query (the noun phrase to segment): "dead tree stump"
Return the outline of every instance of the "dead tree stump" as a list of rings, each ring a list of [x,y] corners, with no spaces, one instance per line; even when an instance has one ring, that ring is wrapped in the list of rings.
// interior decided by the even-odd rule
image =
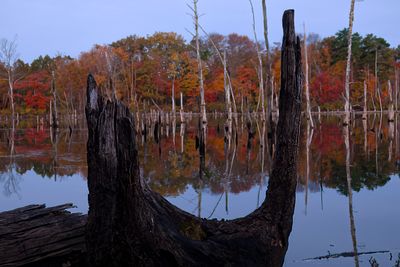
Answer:
[[[86,242],[89,261],[93,266],[282,266],[288,246],[288,239],[291,231],[295,201],[296,171],[299,137],[302,81],[300,40],[295,38],[294,19],[294,10],[289,10],[284,13],[283,20],[284,35],[282,49],[282,62],[280,108],[280,115],[277,127],[277,148],[266,199],[260,207],[248,216],[230,221],[207,220],[198,218],[175,207],[157,193],[151,191],[140,176],[133,117],[127,108],[119,100],[106,101],[100,94],[93,76],[89,75],[88,79],[86,113],[89,132],[87,148],[88,165],[89,207]]]

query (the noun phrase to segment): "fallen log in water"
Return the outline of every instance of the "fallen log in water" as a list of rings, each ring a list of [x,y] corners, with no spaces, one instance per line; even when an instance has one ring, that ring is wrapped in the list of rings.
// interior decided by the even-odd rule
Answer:
[[[317,260],[328,259],[344,257],[352,257],[364,255],[379,254],[385,253],[389,253],[391,252],[387,250],[383,250],[381,251],[376,251],[360,252],[356,253],[352,251],[353,252],[347,252],[331,254],[326,255],[322,256],[315,257],[313,258],[308,258],[302,260],[304,261]]]
[[[45,205],[30,205],[22,208],[0,213],[0,266],[62,266],[62,262],[69,266],[84,266],[86,256],[85,239],[85,234],[86,216],[79,213],[71,213],[65,209],[73,208],[73,204],[66,204],[46,209]]]

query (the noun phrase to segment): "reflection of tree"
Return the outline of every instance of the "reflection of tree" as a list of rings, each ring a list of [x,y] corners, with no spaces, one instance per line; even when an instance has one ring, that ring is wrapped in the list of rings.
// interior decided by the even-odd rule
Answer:
[[[382,163],[382,169],[386,169],[385,174],[381,172],[376,177],[375,168],[375,160],[373,160],[355,161],[352,167],[352,177],[351,186],[354,191],[358,192],[364,187],[370,190],[376,189],[378,187],[383,186],[390,180],[388,166],[389,164]],[[346,177],[345,169],[343,164],[331,160],[332,170],[332,178],[326,181],[326,185],[330,187],[336,187],[341,194],[347,195],[348,191],[345,177]]]
[[[351,168],[352,175],[351,184],[352,189],[357,192],[364,188],[372,190],[384,185],[390,180],[390,174],[394,172],[394,161],[388,161],[387,151],[390,149],[390,135],[388,125],[382,125],[380,119],[368,134],[365,134],[365,128],[362,124],[362,120],[357,120],[355,129],[351,132],[352,143],[351,150],[356,152],[352,154],[351,162],[353,162]],[[324,177],[324,183],[326,187],[337,188],[340,193],[347,195],[348,191],[346,182],[344,142],[341,135],[340,126],[335,119],[328,119],[323,124],[321,128],[316,130],[316,135],[324,141],[320,144],[316,143],[312,145],[312,149],[317,153],[321,153],[321,164],[318,160],[310,161],[319,164],[313,168],[315,169],[321,168],[321,173]],[[370,152],[376,155],[374,157],[367,157]],[[300,164],[305,165],[305,160],[301,160]],[[376,165],[377,161],[380,164]]]
[[[13,117],[12,119],[12,126],[9,132],[8,142],[9,152],[9,161],[6,167],[6,171],[0,174],[0,181],[3,182],[4,186],[4,194],[5,196],[9,196],[13,194],[19,195],[18,190],[19,192],[19,184],[21,177],[16,170],[14,161],[15,147],[15,121]]]
[[[350,228],[353,246],[355,265],[357,267],[359,266],[359,262],[357,246],[355,223],[353,211],[352,187],[352,178],[350,168],[350,127],[351,126],[347,125],[343,127],[344,135],[344,139],[346,151],[346,171],[347,191],[349,204],[349,208]]]
[[[332,188],[337,188],[342,194],[347,195],[347,188],[345,166],[345,147],[340,124],[335,116],[323,120],[321,126],[309,132],[309,136],[307,139],[307,123],[303,124],[301,150],[304,155],[299,161],[299,172],[304,179],[301,183],[306,183],[306,176],[310,186],[320,184],[319,189],[310,187],[310,191],[321,190],[323,185]],[[184,141],[181,145],[180,153],[173,153],[174,147],[172,138],[163,138],[163,151],[172,151],[168,153],[164,153],[161,159],[157,157],[147,157],[147,161],[143,168],[143,174],[153,189],[165,196],[176,196],[182,194],[190,184],[194,189],[199,190],[199,172],[192,163],[199,161],[199,153],[195,148],[195,137],[197,130],[193,123],[185,124]],[[354,191],[359,191],[363,188],[372,190],[386,184],[390,180],[389,175],[394,172],[394,157],[388,163],[388,152],[390,145],[390,135],[387,123],[382,123],[381,136],[376,144],[376,133],[379,129],[380,120],[376,121],[377,126],[376,131],[369,130],[366,134],[362,120],[355,120],[355,129],[351,131],[352,171],[352,180],[351,184]],[[264,163],[262,150],[263,146],[259,139],[263,132],[263,126],[259,124],[259,134],[257,134],[257,122],[247,124],[248,131],[237,131],[230,144],[236,145],[237,151],[233,164],[229,162],[230,167],[229,192],[236,193],[250,190],[253,186],[260,185],[261,179],[265,174],[260,173],[260,165]],[[225,134],[218,126],[224,123],[221,119],[209,120],[207,136],[207,156],[203,166],[202,188],[218,195],[227,191],[226,178],[227,155],[224,149],[230,145],[224,142]],[[158,146],[152,139],[146,143],[147,155],[154,155],[158,154]],[[375,155],[377,145],[379,146],[377,157],[379,164],[378,176],[376,175],[375,156],[367,157],[368,153]],[[307,165],[307,144],[309,144],[309,157]],[[143,158],[143,147],[138,151]],[[310,142],[310,136],[319,142]],[[233,161],[230,155],[228,161]],[[266,164],[263,171],[267,171]],[[264,162],[268,164],[267,157]],[[365,152],[366,142],[368,147]]]
[[[3,190],[4,195],[8,197],[12,195],[12,194],[16,194],[19,198],[20,197],[19,192],[20,189],[19,184],[21,180],[21,175],[17,172],[16,171],[15,166],[12,162],[12,160],[10,157],[10,163],[7,167],[7,171],[1,173],[0,176],[0,183],[3,183]]]
[[[69,176],[78,173],[85,177],[86,175],[86,151],[85,147],[86,137],[86,131],[77,131],[70,135],[68,130],[64,129],[60,129],[59,134],[59,141],[57,147],[57,153],[60,157],[57,157],[58,168],[53,168],[54,148],[51,144],[51,139],[48,130],[33,128],[29,121],[21,121],[20,128],[14,133],[14,149],[10,150],[11,147],[12,135],[11,131],[6,134],[0,134],[0,154],[3,156],[0,159],[0,172],[8,173],[10,164],[7,159],[12,158],[12,165],[16,176],[21,176],[29,171],[33,171],[40,176],[49,178],[54,177],[55,173],[61,176]],[[11,158],[10,151],[14,151]]]
[[[239,193],[265,182],[259,177],[264,177],[269,170],[267,153],[263,161],[263,146],[258,138],[264,134],[263,125],[259,124],[259,134],[257,134],[257,122],[248,123],[249,129],[242,131],[235,131],[231,139],[231,148],[229,153],[225,154],[225,146],[229,148],[229,143],[224,142],[225,132],[218,130],[218,125],[225,125],[222,119],[209,120],[207,135],[207,156],[204,163],[202,188],[220,196],[223,193]],[[70,135],[68,129],[60,129],[58,134],[57,157],[57,168],[53,169],[53,161],[55,154],[55,148],[51,143],[51,139],[49,130],[39,129],[22,120],[20,126],[14,134],[14,155],[13,160],[14,176],[18,178],[30,170],[43,177],[53,178],[56,170],[58,176],[68,176],[78,173],[86,177],[86,143],[86,130],[76,130]],[[138,149],[142,162],[146,154],[146,162],[143,166],[143,175],[153,189],[165,196],[175,196],[183,194],[189,184],[195,189],[200,189],[198,168],[192,163],[198,161],[199,153],[195,148],[196,123],[188,121],[180,130],[181,142],[178,149],[174,145],[172,136],[162,138],[162,146],[163,152],[161,158],[152,156],[159,154],[159,147],[151,137]],[[309,147],[308,176],[307,171],[307,123],[303,125],[301,148],[300,154],[305,156],[299,158],[299,172],[304,179],[301,183],[306,183],[306,177],[309,177],[309,185],[318,184],[337,189],[343,194],[347,194],[344,143],[339,122],[332,116],[323,120],[321,126],[314,129],[314,140]],[[382,135],[376,139],[380,121],[376,121],[377,127],[369,127],[367,134],[363,128],[362,120],[356,120],[356,126],[352,132],[352,164],[352,187],[355,192],[365,188],[371,190],[384,185],[390,180],[389,175],[395,172],[395,162],[398,156],[398,131],[395,125],[393,151],[392,161],[388,161],[388,151],[390,151],[390,137],[394,137],[384,118],[381,131]],[[0,132],[0,172],[9,174],[10,166],[9,158],[12,138],[12,132],[8,130]],[[226,177],[227,159],[228,155],[229,175],[228,181]],[[376,156],[379,163],[378,176],[376,176]],[[378,154],[374,153],[378,144]],[[231,154],[236,148],[235,157]],[[311,191],[320,189],[310,187]],[[368,152],[372,157],[367,157]],[[364,151],[367,144],[367,152]]]
[[[235,130],[231,140],[231,145],[229,150],[228,163],[229,185],[228,190],[226,184],[226,169],[225,146],[229,147],[229,143],[224,143],[224,131],[218,131],[218,124],[224,124],[219,120],[210,120],[208,124],[207,137],[207,155],[202,166],[202,188],[219,195],[227,191],[235,193],[248,190],[253,186],[259,183],[259,163],[256,159],[259,147],[257,146],[253,148],[254,152],[248,158],[248,165],[249,173],[245,174],[246,164],[246,146],[248,137],[246,132],[241,134]],[[174,196],[182,194],[186,189],[188,185],[192,185],[195,190],[201,188],[198,169],[193,163],[199,161],[199,153],[196,149],[195,142],[195,137],[197,130],[191,122],[184,125],[185,129],[181,136],[184,136],[184,141],[181,145],[183,149],[178,153],[173,153],[174,149],[172,138],[167,139],[163,138],[163,151],[172,151],[164,154],[161,160],[157,157],[148,157],[146,164],[143,165],[143,175],[150,184],[153,190],[158,192],[165,196]],[[157,154],[157,146],[152,139],[146,145],[149,155]],[[139,150],[139,155],[143,160],[144,154],[144,145]],[[252,135],[251,142],[255,141]]]

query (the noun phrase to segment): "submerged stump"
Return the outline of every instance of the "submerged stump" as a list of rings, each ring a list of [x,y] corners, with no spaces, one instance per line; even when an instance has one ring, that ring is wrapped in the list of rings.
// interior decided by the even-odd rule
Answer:
[[[291,231],[295,201],[297,156],[299,139],[302,80],[300,42],[295,36],[294,21],[294,10],[289,10],[284,13],[283,20],[284,35],[282,49],[280,115],[277,127],[277,146],[266,199],[260,207],[248,216],[230,221],[223,221],[200,219],[174,206],[158,194],[150,190],[140,174],[134,126],[134,119],[129,110],[123,103],[117,100],[105,100],[100,92],[92,75],[88,76],[86,113],[89,135],[87,147],[88,167],[89,209],[86,240],[88,258],[91,266],[282,266],[288,246],[288,238]]]

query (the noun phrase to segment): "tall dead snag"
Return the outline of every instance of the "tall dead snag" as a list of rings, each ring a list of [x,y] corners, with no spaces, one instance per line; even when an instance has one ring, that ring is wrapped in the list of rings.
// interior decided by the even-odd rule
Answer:
[[[367,84],[365,80],[364,79],[364,84],[363,82],[364,88],[364,102],[363,113],[362,118],[363,120],[367,120],[367,110],[368,112],[367,103]]]
[[[57,101],[57,97],[55,85],[55,74],[53,70],[52,72],[51,91],[52,92],[53,100],[52,102],[51,100],[52,110],[51,115],[51,119],[50,123],[53,128],[57,128],[59,123],[58,120],[58,116]]]
[[[208,39],[214,48],[216,53],[218,56],[223,66],[224,70],[224,88],[225,94],[226,112],[228,115],[228,120],[231,121],[232,119],[232,107],[234,108],[233,109],[236,127],[238,125],[237,118],[237,108],[231,80],[227,67],[226,50],[224,49],[223,55],[219,50],[219,49],[215,43],[206,31],[202,28],[200,24],[199,23],[199,27],[208,38]]]
[[[272,106],[273,100],[273,92],[274,94],[273,86],[271,65],[270,58],[270,50],[268,36],[268,26],[267,11],[266,0],[262,0],[263,17],[263,21],[264,39],[266,51],[266,95],[267,111],[266,118],[267,128],[269,132],[269,136],[272,136],[272,129],[274,128],[272,125],[272,118],[273,104]]]
[[[345,126],[349,125],[350,121],[350,114],[351,110],[350,103],[350,77],[351,67],[352,45],[352,34],[354,18],[354,12],[355,0],[351,0],[350,12],[349,17],[348,39],[347,64],[346,62],[345,84],[345,106],[344,104],[345,112],[345,117],[343,123]]]
[[[394,111],[393,94],[392,88],[390,80],[388,80],[388,91],[389,99],[388,116],[388,121],[390,122],[394,122],[395,111]]]
[[[229,140],[230,140],[232,132],[232,109],[230,83],[228,83],[228,77],[229,77],[226,64],[226,50],[224,50],[223,57],[224,78],[224,83],[225,99],[227,118],[227,120],[225,124],[225,132]],[[236,119],[236,115],[235,113],[235,117]]]
[[[182,125],[185,121],[184,120],[184,116],[183,101],[183,94],[184,93],[180,92],[180,120]]]
[[[380,112],[382,117],[383,109],[381,95],[380,87],[379,87],[378,70],[378,48],[376,48],[375,51],[375,85],[375,91],[378,97],[380,108]]]
[[[12,123],[14,123],[15,113],[14,89],[14,85],[17,79],[18,79],[17,68],[16,68],[18,57],[16,40],[10,41],[1,38],[0,43],[0,62],[4,65],[6,73],[6,77],[8,84],[8,94],[10,101],[11,110],[12,118]]]
[[[395,67],[395,101],[394,99],[395,105],[395,111],[397,114],[398,110],[398,99],[399,87],[399,83],[398,78],[399,80],[399,75],[397,67]]]
[[[253,32],[255,40],[257,56],[258,60],[258,69],[257,67],[259,82],[259,100],[257,106],[257,110],[258,112],[259,105],[261,102],[262,120],[263,121],[265,121],[265,103],[264,88],[263,67],[260,49],[257,37],[256,30],[255,17],[254,10],[252,2],[252,0],[249,0],[250,6],[251,6],[252,18],[252,22]]]
[[[198,73],[200,92],[200,116],[201,114],[203,124],[207,123],[206,109],[204,88],[203,73],[202,66],[202,62],[200,54],[200,50],[199,29],[199,19],[198,10],[197,6],[198,0],[193,0],[193,7],[188,6],[192,9],[193,13],[193,18],[195,30],[194,39],[195,37],[196,52],[198,67]]]
[[[96,83],[90,74],[88,78],[86,113],[89,132],[87,152],[88,163],[89,209],[87,231],[87,252],[91,266],[276,266],[282,266],[288,246],[288,240],[292,227],[297,181],[297,163],[300,123],[302,79],[301,51],[299,39],[295,37],[294,20],[294,10],[285,11],[283,19],[284,33],[283,41],[280,108],[280,117],[277,129],[277,150],[270,179],[266,198],[261,207],[245,217],[230,221],[209,220],[198,218],[175,207],[158,194],[150,190],[140,175],[137,148],[132,114],[120,101],[114,99],[106,101],[99,93]]]
[[[306,33],[305,24],[303,24],[304,30],[304,48],[305,68],[305,86],[306,94],[307,114],[307,120],[310,120],[310,124],[311,128],[314,128],[314,123],[312,118],[311,109],[310,99],[309,86],[309,75],[308,56],[308,51],[307,44]]]
[[[172,82],[171,95],[172,111],[172,116],[174,117],[176,116],[175,101],[175,77],[174,75]]]

